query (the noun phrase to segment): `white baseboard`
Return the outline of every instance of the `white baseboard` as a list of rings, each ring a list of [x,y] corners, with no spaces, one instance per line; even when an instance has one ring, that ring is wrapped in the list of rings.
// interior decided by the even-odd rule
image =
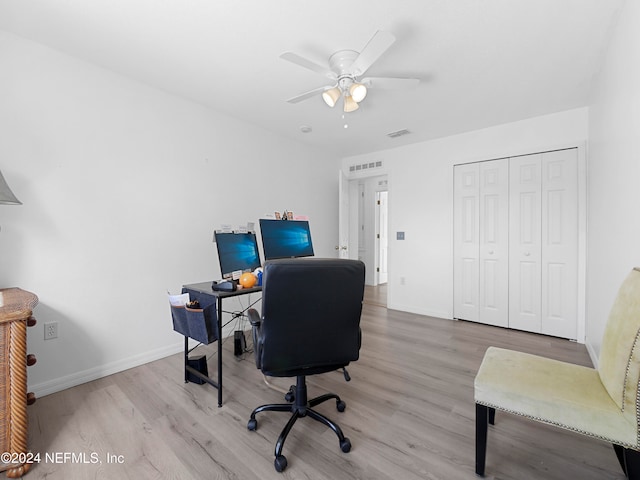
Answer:
[[[432,317],[443,319],[452,320],[451,312],[438,311],[420,308],[413,305],[409,305],[388,303],[387,308],[391,310],[398,310],[403,312]]]
[[[29,391],[33,392],[37,398],[41,397],[54,393],[85,383],[157,360],[184,351],[184,342],[182,339],[177,343],[146,352],[140,353],[130,357],[57,378],[36,384],[29,385]],[[227,325],[223,330],[223,337],[222,342],[233,334],[234,325]],[[199,344],[194,340],[190,340],[189,349],[194,347]]]
[[[36,397],[42,397],[54,393],[116,373],[154,361],[184,351],[184,342],[180,341],[179,343],[135,355],[127,358],[89,369],[29,386],[29,390],[35,393]]]
[[[586,338],[585,344],[588,353],[590,357],[595,369],[598,369],[599,357],[595,350],[590,342]]]

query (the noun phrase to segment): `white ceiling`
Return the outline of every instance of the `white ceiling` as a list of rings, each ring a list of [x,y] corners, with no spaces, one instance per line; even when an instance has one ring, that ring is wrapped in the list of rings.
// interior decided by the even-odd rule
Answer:
[[[611,26],[623,0],[349,0],[345,1],[247,0],[0,0],[0,28],[42,43],[69,54],[289,137],[344,156],[369,152],[588,105],[591,80],[598,71]],[[318,96],[297,104],[285,103],[289,97],[327,84],[322,76],[278,58],[282,52],[291,51],[325,65],[331,52],[343,49],[361,50],[377,30],[389,30],[398,40],[367,72],[367,76],[417,77],[423,81],[416,89],[404,91],[371,90],[358,111],[343,116],[339,108],[328,108]],[[391,140],[385,134],[404,128],[413,134]],[[301,125],[311,126],[312,133],[301,133]]]

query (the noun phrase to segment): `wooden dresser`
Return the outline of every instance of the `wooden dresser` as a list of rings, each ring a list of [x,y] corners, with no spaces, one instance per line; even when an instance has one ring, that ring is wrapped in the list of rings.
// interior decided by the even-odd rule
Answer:
[[[14,462],[0,461],[0,471],[6,471],[7,478],[18,478],[29,470],[30,463],[24,463],[25,455],[27,451],[27,404],[35,402],[35,397],[32,393],[27,394],[27,365],[35,364],[35,356],[27,354],[26,348],[27,340],[26,327],[36,324],[31,312],[38,302],[38,297],[32,293],[16,288],[0,289],[0,453],[9,452]]]

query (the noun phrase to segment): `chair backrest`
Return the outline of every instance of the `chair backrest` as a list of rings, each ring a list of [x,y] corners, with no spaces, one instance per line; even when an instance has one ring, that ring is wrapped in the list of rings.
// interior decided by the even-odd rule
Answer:
[[[262,371],[268,375],[277,376],[292,376],[319,373],[342,367],[358,359],[361,340],[359,327],[364,289],[364,264],[360,261],[343,259],[299,258],[293,259],[270,260],[265,263],[263,275],[261,340],[259,364]]]
[[[610,313],[603,338],[599,360],[598,371],[602,382],[609,394],[632,423],[637,425],[638,391],[640,376],[640,269],[635,268],[629,274],[621,286]]]

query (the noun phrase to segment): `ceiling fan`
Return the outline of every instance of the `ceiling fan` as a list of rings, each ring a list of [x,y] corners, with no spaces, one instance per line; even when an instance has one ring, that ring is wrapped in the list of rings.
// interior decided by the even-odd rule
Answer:
[[[395,41],[395,35],[385,31],[377,31],[360,53],[352,50],[341,50],[332,54],[328,59],[328,68],[291,52],[283,53],[280,58],[321,74],[331,80],[331,84],[311,90],[288,99],[288,103],[297,103],[320,94],[327,105],[333,108],[342,97],[344,112],[353,112],[359,108],[359,104],[365,97],[369,88],[390,89],[398,89],[416,87],[421,80],[414,78],[380,77],[370,77],[360,78],[382,54],[384,54]]]

